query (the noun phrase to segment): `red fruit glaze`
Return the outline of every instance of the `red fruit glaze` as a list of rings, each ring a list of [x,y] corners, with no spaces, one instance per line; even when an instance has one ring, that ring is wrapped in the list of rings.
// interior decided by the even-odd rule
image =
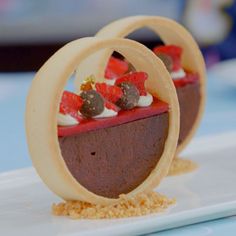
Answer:
[[[118,115],[119,116],[113,117],[100,119],[96,120],[94,119],[90,119],[82,120],[80,124],[79,125],[71,126],[58,126],[58,136],[68,136],[86,132],[96,130],[98,129],[111,127],[120,125],[126,123],[156,115],[161,114],[165,112],[168,112],[168,104],[159,100],[155,98],[151,106],[143,108],[135,108],[130,110],[124,111],[121,110]]]
[[[175,87],[183,87],[188,84],[192,84],[197,82],[199,79],[199,77],[197,73],[192,73],[185,71],[186,72],[186,76],[182,78],[173,80]]]
[[[116,78],[124,74],[128,71],[129,67],[128,63],[125,61],[114,57],[110,57],[109,61],[106,68],[105,74],[105,78],[112,79]]]
[[[70,115],[79,121],[82,120],[81,116],[78,115],[78,112],[83,103],[83,101],[81,97],[74,93],[68,91],[64,91],[62,97],[60,104],[60,109],[59,107],[60,113],[64,114],[68,114]]]
[[[123,94],[122,89],[117,86],[113,85],[109,85],[105,83],[96,83],[95,85],[96,91],[102,95],[105,99],[113,103],[117,102],[122,96]]]
[[[168,55],[172,58],[173,62],[173,71],[176,71],[180,69],[181,67],[181,62],[182,48],[178,46],[174,45],[164,45],[162,46],[158,46],[153,49],[154,53],[156,53],[160,52]]]
[[[148,77],[147,73],[143,72],[131,72],[118,78],[115,83],[117,85],[123,82],[129,82],[135,85],[139,91],[140,95],[140,96],[144,96],[148,94],[147,93],[145,87],[145,81],[146,81]]]

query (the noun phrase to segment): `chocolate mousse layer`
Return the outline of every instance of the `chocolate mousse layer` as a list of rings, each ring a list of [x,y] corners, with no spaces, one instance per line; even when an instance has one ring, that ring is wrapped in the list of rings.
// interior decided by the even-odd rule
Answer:
[[[130,192],[143,182],[149,175],[159,160],[163,152],[165,142],[168,132],[168,112],[111,127],[109,127],[58,138],[61,149],[62,155],[69,170],[74,177],[79,183],[92,192],[98,195],[111,198],[117,198],[120,194]]]
[[[199,110],[200,100],[201,100],[200,95],[200,86],[199,81],[194,82],[196,83],[190,83],[180,87],[176,87],[179,102],[180,106],[180,132],[179,137],[178,144],[181,144],[185,139],[189,133],[192,128],[197,116]]]

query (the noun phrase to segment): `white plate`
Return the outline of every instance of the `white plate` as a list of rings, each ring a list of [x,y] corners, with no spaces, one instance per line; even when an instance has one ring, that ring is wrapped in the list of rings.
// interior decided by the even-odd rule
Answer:
[[[184,156],[196,161],[201,167],[193,173],[177,177],[169,177],[164,180],[158,190],[160,192],[177,199],[177,204],[166,212],[161,214],[155,214],[142,217],[113,220],[73,220],[63,217],[56,217],[51,215],[50,210],[51,204],[60,200],[46,188],[32,168],[5,173],[0,174],[0,235],[16,235],[21,236],[32,235],[36,236],[47,235],[65,235],[69,236],[82,235],[131,235],[142,234],[194,223],[236,214],[236,190],[235,186],[236,178],[236,133],[230,133],[211,137],[207,137],[195,140],[185,152]]]
[[[223,61],[219,63],[218,63],[212,67],[208,70],[209,75],[211,75],[215,77],[220,79],[229,85],[236,87],[236,59],[230,59],[228,60]]]

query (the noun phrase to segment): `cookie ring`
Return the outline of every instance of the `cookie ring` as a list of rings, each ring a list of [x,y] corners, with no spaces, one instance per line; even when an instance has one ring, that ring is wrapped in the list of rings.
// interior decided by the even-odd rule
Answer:
[[[62,156],[58,141],[56,116],[59,109],[59,102],[66,83],[70,76],[77,67],[85,58],[101,49],[111,48],[119,52],[131,61],[137,69],[148,71],[149,77],[147,81],[147,87],[153,95],[168,103],[170,107],[169,116],[169,132],[165,144],[165,148],[159,162],[149,176],[135,189],[126,195],[131,196],[137,193],[153,188],[159,184],[161,180],[167,173],[173,157],[177,143],[179,128],[179,110],[176,93],[170,77],[167,71],[160,60],[154,56],[152,52],[144,46],[134,41],[126,39],[83,38],[69,43],[55,53],[41,68],[36,74],[31,86],[27,100],[26,113],[26,131],[28,144],[30,153],[34,166],[41,177],[51,190],[64,199],[69,200],[80,200],[94,203],[109,204],[120,200],[118,199],[112,199],[96,195],[88,190],[75,180],[67,168]],[[155,88],[159,87],[158,92]],[[140,60],[136,60],[139,56]]]

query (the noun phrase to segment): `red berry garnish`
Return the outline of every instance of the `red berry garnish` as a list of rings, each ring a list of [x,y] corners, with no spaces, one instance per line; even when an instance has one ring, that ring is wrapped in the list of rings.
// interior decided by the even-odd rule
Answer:
[[[62,97],[60,104],[60,108],[59,109],[60,113],[65,114],[63,115],[68,114],[70,115],[77,120],[80,121],[82,120],[82,118],[78,113],[79,110],[83,103],[83,101],[81,97],[74,93],[68,91],[64,91]]]
[[[110,109],[114,111],[119,112],[120,108],[114,104],[108,101],[105,101],[105,107],[108,109]]]
[[[114,103],[121,98],[123,94],[122,89],[117,86],[113,85],[109,85],[105,83],[96,83],[95,85],[96,91],[102,95],[105,99],[113,103]]]
[[[172,58],[173,62],[173,66],[172,70],[175,71],[179,70],[181,67],[181,62],[182,48],[178,46],[174,45],[165,45],[161,46],[158,46],[153,49],[153,50],[155,54],[161,53],[169,55]]]
[[[136,86],[139,91],[140,96],[144,96],[148,94],[147,93],[145,87],[145,81],[147,80],[148,76],[148,74],[144,72],[131,72],[117,79],[115,84],[118,85],[123,82],[129,82]]]
[[[122,75],[127,72],[129,68],[129,64],[125,61],[111,56],[108,62],[105,73],[105,78],[112,79],[116,78]]]

